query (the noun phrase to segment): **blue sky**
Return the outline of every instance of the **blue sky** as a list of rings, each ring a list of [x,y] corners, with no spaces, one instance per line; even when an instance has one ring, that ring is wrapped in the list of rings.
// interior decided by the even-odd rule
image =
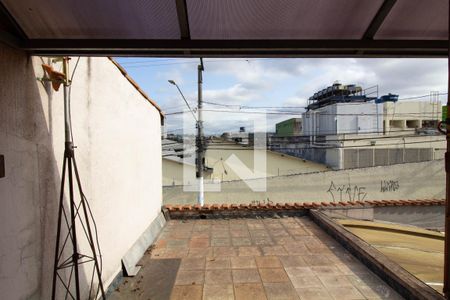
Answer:
[[[228,107],[206,104],[204,114],[206,134],[219,134],[226,131],[237,131],[241,125],[252,129],[253,121],[263,118],[262,112],[272,112],[267,117],[267,131],[274,131],[275,123],[293,117],[302,112],[308,97],[318,90],[338,81],[344,84],[358,84],[364,87],[378,85],[380,94],[393,93],[405,98],[428,94],[432,91],[447,92],[447,61],[443,59],[293,59],[237,58],[204,59],[205,69],[203,76],[203,85],[204,101],[232,105]],[[195,107],[197,100],[197,65],[200,59],[174,58],[117,58],[117,60],[146,92],[152,98],[167,112],[166,129],[171,132],[182,133],[180,129],[184,127],[186,132],[193,132],[195,127],[192,115],[186,113],[170,115],[170,113],[186,111],[187,109],[175,86],[169,84],[167,80],[175,80],[190,103]],[[299,107],[290,109],[295,115],[277,113],[280,109],[262,108],[245,109],[241,106],[260,107]],[[187,124],[183,126],[182,115],[185,115]],[[281,109],[284,113],[288,109]],[[425,97],[422,101],[429,100]],[[442,102],[447,100],[442,98]]]

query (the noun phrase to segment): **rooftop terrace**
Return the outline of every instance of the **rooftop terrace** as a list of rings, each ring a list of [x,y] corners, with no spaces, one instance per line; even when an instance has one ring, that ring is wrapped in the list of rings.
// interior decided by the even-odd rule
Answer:
[[[403,299],[396,292],[316,224],[307,216],[283,217],[275,216],[264,218],[203,219],[191,220],[169,220],[157,240],[140,261],[142,268],[136,277],[125,278],[110,295],[108,299],[308,299]]]

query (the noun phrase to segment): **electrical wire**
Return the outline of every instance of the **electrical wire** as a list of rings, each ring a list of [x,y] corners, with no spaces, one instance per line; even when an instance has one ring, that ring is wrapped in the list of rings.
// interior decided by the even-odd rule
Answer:
[[[323,144],[324,143],[333,142],[351,142],[362,141],[366,140],[373,141],[391,139],[415,138],[432,137],[440,137],[444,138],[445,136],[439,133],[432,135],[416,135],[414,134],[408,135],[390,136],[392,135],[386,136],[369,137],[353,138],[345,138],[345,137],[341,139],[330,139],[324,140]],[[292,143],[299,144],[311,144],[310,140],[309,139],[314,136],[310,135],[306,136],[298,136],[304,140],[297,140]],[[250,138],[246,137],[241,137],[242,141],[250,140]],[[319,145],[323,143],[318,142],[314,142]],[[275,139],[274,143],[278,143]],[[424,143],[429,141],[421,141],[424,142]],[[441,140],[444,142],[445,140],[446,139]]]
[[[446,141],[444,140],[432,140],[428,141],[416,141],[404,142],[392,143],[380,144],[376,146],[368,145],[345,145],[347,146],[328,145],[317,143],[312,145],[320,146],[324,147],[302,148],[296,148],[276,147],[271,148],[277,150],[288,150],[311,149],[322,149],[349,148],[360,148],[369,147],[375,149],[384,149],[381,147],[388,146],[394,146],[415,144],[426,143],[441,143]],[[255,150],[251,147],[247,146],[238,146],[233,144],[229,147],[225,147],[223,143],[208,143],[208,149],[215,150]],[[328,140],[325,142],[329,142],[333,141],[337,142],[354,141],[364,140],[365,139],[349,139],[339,140]],[[311,144],[311,141],[297,141],[296,144]],[[375,138],[368,138],[366,140],[378,140]],[[377,139],[383,138],[382,136]],[[396,138],[402,138],[401,136]],[[384,138],[390,138],[389,136]],[[395,147],[390,149],[396,149]],[[438,150],[441,148],[435,148]]]
[[[197,117],[196,118],[195,114],[191,108],[188,102],[178,85],[173,81],[168,81],[172,83],[171,84],[175,85],[183,99],[185,103],[192,115],[196,122],[198,122]]]
[[[69,84],[68,97],[69,97],[68,102],[69,110],[68,108],[69,113],[69,117],[70,121],[69,126],[70,124],[70,131],[72,142],[74,141],[73,136],[72,125],[71,118],[72,120],[71,113],[71,89],[74,76],[78,66],[79,60],[80,62],[80,57],[78,57],[73,71],[72,70],[72,74],[70,78]]]
[[[306,106],[250,106],[235,104],[230,104],[222,103],[207,101],[203,101],[203,103],[219,106],[228,107],[237,107],[240,109],[259,109],[257,108],[264,109],[305,109],[308,107]],[[409,100],[420,99],[430,97],[430,96],[431,95],[427,94],[425,95],[415,96],[404,98],[397,99],[400,101],[407,100]],[[344,104],[348,105],[360,105],[361,102],[354,103],[349,102]],[[449,93],[438,93],[437,96],[442,95],[446,95]]]
[[[284,111],[247,111],[235,110],[213,109],[204,109],[203,107],[202,111],[211,112],[221,113],[242,114],[255,114],[278,115],[283,115],[302,116],[304,112]],[[384,113],[325,113],[318,113],[319,115],[324,116],[375,116],[384,115]],[[400,116],[423,117],[428,117],[426,116],[433,114],[429,112],[405,112],[403,113],[394,113],[396,114],[389,113],[385,115],[389,116],[393,115]],[[192,111],[182,110],[184,111],[180,111],[170,112],[165,114],[166,116],[182,114],[187,113]]]
[[[364,136],[366,134],[385,134],[381,131],[377,130],[377,128],[371,128],[371,131],[367,131],[359,133],[355,133],[354,131],[343,131],[338,134],[334,131],[321,131],[321,135],[310,135],[312,134],[299,136],[297,137],[309,138],[314,136],[318,136],[333,135],[333,136],[338,135],[344,135],[348,134],[355,135],[360,135]],[[411,133],[414,129],[410,128],[412,129],[407,129],[395,130],[394,133],[400,133],[404,132]],[[380,138],[380,136],[376,137],[372,137],[369,139],[373,139]],[[392,136],[395,137],[400,137],[400,138],[404,135],[400,135],[396,136]],[[219,133],[217,134],[221,134],[223,133]],[[427,135],[422,135],[425,136]]]
[[[319,145],[324,147],[301,148],[294,148],[276,147],[265,149],[268,150],[290,150],[313,149],[334,149],[357,148],[365,148],[370,147],[370,149],[385,149],[384,146],[392,146],[407,145],[425,143],[424,141],[416,141],[414,142],[397,143],[385,144],[381,144],[376,146],[366,145],[353,145],[339,146],[335,146]],[[214,147],[208,144],[208,150],[252,150],[250,151],[256,150],[251,147],[234,147],[236,148],[228,147]],[[445,142],[444,140],[440,141],[439,139],[434,141],[426,141],[426,143],[440,143]],[[314,145],[319,146],[318,143]],[[389,148],[392,149],[397,149],[395,148]]]
[[[158,58],[156,59],[148,59],[137,61],[120,61],[121,66],[122,65],[135,64],[152,63],[157,63],[165,61],[177,61],[177,58],[160,59]]]
[[[144,63],[138,64],[136,61],[136,65],[131,65],[125,67],[129,68],[137,68],[150,67],[154,67],[170,65],[191,64],[196,64],[199,62],[195,61],[172,61],[174,62],[158,63],[148,63],[142,62]],[[228,62],[245,62],[249,63],[250,61],[261,60],[268,60],[264,58],[260,58],[258,59],[222,59],[208,60],[204,62],[207,63]],[[123,64],[125,63],[120,63]]]
[[[165,131],[165,133],[168,133],[177,131],[181,131],[185,128],[176,128],[178,129],[173,129]]]

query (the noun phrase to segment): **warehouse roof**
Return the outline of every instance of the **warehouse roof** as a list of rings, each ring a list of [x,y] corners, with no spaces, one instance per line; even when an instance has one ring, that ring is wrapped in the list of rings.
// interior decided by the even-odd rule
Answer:
[[[16,1],[12,0],[0,0],[0,40],[35,53],[46,54],[150,55],[159,56],[349,56],[381,56],[446,57],[448,45],[448,19],[449,1],[433,0],[426,1],[416,0],[292,0],[277,1],[267,0],[228,0],[173,0],[125,1],[87,0],[72,1],[66,0],[53,1],[33,0]]]

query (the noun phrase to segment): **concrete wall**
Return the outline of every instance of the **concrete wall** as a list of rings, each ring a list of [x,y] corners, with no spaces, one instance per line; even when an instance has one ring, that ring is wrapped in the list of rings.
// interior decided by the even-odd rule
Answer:
[[[250,148],[236,145],[222,144],[216,144],[206,150],[206,166],[212,168],[212,172],[205,172],[205,180],[209,179],[217,182],[235,180],[241,179],[239,171],[242,171],[243,166],[252,170],[254,169],[254,151]],[[280,175],[284,175],[322,171],[329,169],[325,166],[317,163],[270,151],[266,151],[266,166],[265,173],[267,177]],[[194,179],[196,171],[194,164],[183,164],[181,159],[179,162],[172,159],[163,158],[163,186],[183,185],[183,175],[184,177],[183,165],[187,168],[187,173],[191,175],[188,177]],[[238,164],[228,160],[233,155],[243,164]],[[189,182],[188,178],[186,185],[192,184],[196,181]]]
[[[268,201],[275,202],[290,202],[331,201],[405,199],[445,199],[445,177],[443,160],[436,161],[348,170],[319,172],[315,173],[267,178],[267,192],[252,192],[245,183],[241,181],[226,182],[221,184],[221,192],[205,193],[205,203],[250,203],[254,201],[263,203]],[[176,204],[195,203],[196,199],[196,193],[184,192],[182,186],[164,188],[164,203]]]
[[[182,161],[177,161],[169,159],[163,158],[162,162],[163,182],[163,186],[182,185],[183,183],[183,166],[189,169],[188,173],[192,174],[192,177],[195,177],[196,169],[196,165],[187,164],[183,164]]]
[[[382,104],[384,117],[384,132],[386,133],[398,131],[412,130],[413,131],[417,128],[422,128],[422,121],[428,121],[435,120],[437,126],[437,121],[441,120],[442,109],[441,102],[434,98],[434,101],[410,101],[388,102]]]
[[[434,135],[406,134],[402,132],[391,132],[390,134],[381,136],[377,134],[351,134],[329,135],[322,139],[322,144],[316,143],[315,147],[311,147],[306,137],[295,137],[271,138],[270,143],[270,148],[275,151],[306,159],[324,164],[334,169],[360,168],[365,167],[425,161],[443,158],[445,153],[446,145],[445,135],[440,134]],[[329,145],[332,148],[328,148],[323,145]]]
[[[410,225],[420,227],[426,229],[444,231],[445,225],[445,206],[437,205],[431,206],[391,206],[363,208],[350,207],[344,208],[331,208],[322,210],[329,216],[335,218],[345,219],[347,218],[352,219],[387,222]]]
[[[0,178],[0,290],[3,299],[50,299],[56,230],[56,222],[64,143],[62,91],[54,92],[48,84],[43,84],[35,79],[43,76],[41,64],[49,59],[28,56],[24,53],[0,45],[0,153],[6,157],[6,178]],[[159,113],[123,76],[108,58],[82,58],[75,75],[72,90],[72,107],[73,131],[78,165],[85,193],[90,203],[98,228],[99,241],[103,254],[103,280],[108,284],[121,269],[121,259],[161,210],[161,169],[160,118]],[[84,287],[88,281],[86,271],[81,271],[81,282]],[[86,243],[79,234],[81,252],[86,251]],[[72,67],[77,59],[72,59]]]

